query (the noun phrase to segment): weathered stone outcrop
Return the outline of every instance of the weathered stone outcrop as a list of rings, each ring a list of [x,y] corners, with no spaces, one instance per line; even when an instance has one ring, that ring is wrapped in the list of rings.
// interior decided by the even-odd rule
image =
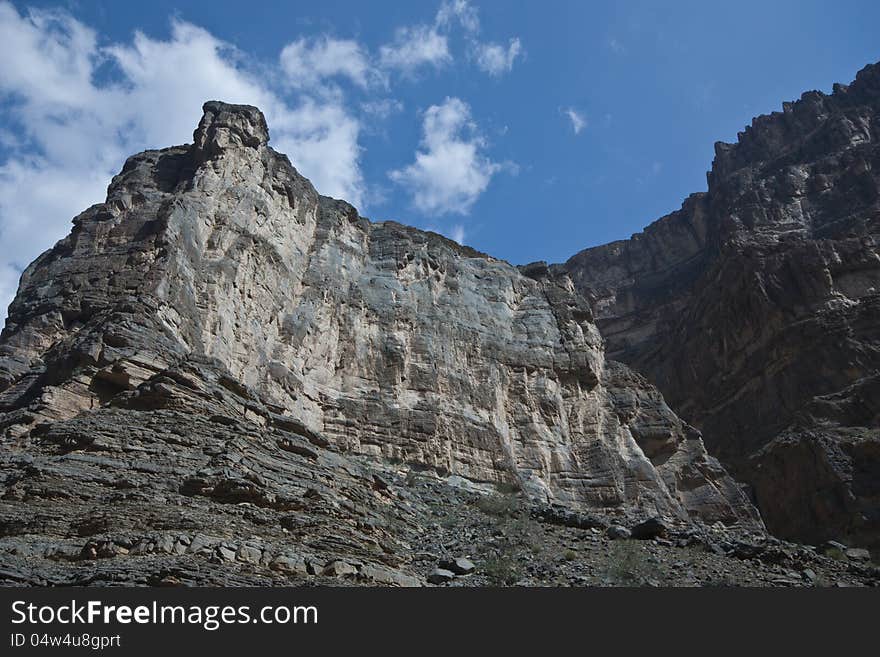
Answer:
[[[192,144],[132,156],[110,186],[107,200],[76,217],[72,233],[26,269],[0,341],[0,427],[7,478],[2,514],[41,507],[41,488],[22,483],[35,473],[52,473],[51,496],[74,498],[86,489],[93,504],[114,509],[115,483],[134,467],[140,492],[163,489],[162,504],[187,506],[196,498],[218,504],[246,503],[277,512],[300,508],[303,492],[337,478],[336,487],[374,492],[372,479],[346,463],[357,456],[522,488],[533,500],[679,518],[759,523],[753,507],[719,464],[706,454],[700,434],[677,418],[652,386],[624,366],[607,360],[590,308],[566,275],[537,264],[523,271],[437,235],[389,222],[372,224],[347,203],[320,196],[283,156],[269,148],[265,119],[256,108],[208,102]],[[290,459],[322,464],[307,474]]]
[[[877,541],[880,536],[880,420],[877,382],[880,362],[880,64],[864,68],[850,86],[836,85],[831,96],[813,90],[774,114],[756,118],[734,144],[718,143],[706,193],[689,196],[680,210],[661,219],[630,239],[583,251],[553,270],[567,273],[590,301],[611,357],[625,361],[657,385],[676,412],[703,431],[709,451],[731,467],[736,477],[751,483],[768,528],[784,536],[814,541],[836,538]]]

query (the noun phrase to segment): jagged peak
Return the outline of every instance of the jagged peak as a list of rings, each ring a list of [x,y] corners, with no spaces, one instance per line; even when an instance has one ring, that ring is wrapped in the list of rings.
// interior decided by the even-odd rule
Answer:
[[[880,62],[865,65],[856,75],[854,85],[858,85],[864,89],[872,89],[880,91]]]
[[[203,104],[203,115],[193,135],[194,144],[196,148],[207,153],[209,157],[230,147],[239,147],[258,148],[266,146],[269,140],[269,133],[265,117],[256,106],[232,104],[219,101],[209,101]]]
[[[782,110],[754,117],[749,125],[739,132],[735,143],[719,141],[714,144],[715,157],[707,177],[710,189],[714,182],[722,179],[744,167],[779,154],[781,148],[808,137],[816,127],[830,116],[870,102],[880,94],[880,62],[866,65],[857,74],[854,81],[848,85],[834,83],[832,94],[827,94],[817,90],[804,91],[798,100],[782,102]]]

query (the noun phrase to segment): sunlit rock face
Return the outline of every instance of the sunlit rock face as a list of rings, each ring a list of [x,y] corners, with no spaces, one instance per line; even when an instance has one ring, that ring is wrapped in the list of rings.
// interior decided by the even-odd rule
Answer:
[[[674,410],[703,431],[709,451],[733,469],[735,476],[752,484],[768,529],[784,536],[819,542],[831,538],[878,542],[880,533],[880,267],[880,64],[864,68],[850,86],[836,85],[830,96],[812,90],[774,114],[756,118],[734,144],[718,143],[706,193],[692,195],[681,208],[627,240],[583,251],[554,270],[569,274],[580,292],[590,299],[610,356],[628,363],[659,387]]]
[[[110,186],[107,200],[76,217],[72,233],[25,270],[0,343],[0,417],[6,458],[38,457],[50,465],[67,456],[53,451],[68,422],[93,417],[89,426],[100,434],[102,420],[137,424],[138,436],[167,410],[184,409],[194,423],[185,439],[198,445],[212,433],[196,420],[217,416],[217,400],[234,409],[233,422],[290,432],[336,453],[409,464],[474,480],[515,485],[537,500],[687,518],[760,523],[753,507],[718,462],[706,454],[700,434],[677,417],[646,379],[609,360],[590,308],[568,275],[540,263],[519,269],[434,234],[388,222],[372,224],[347,203],[320,196],[283,155],[269,148],[266,122],[257,108],[208,102],[192,144],[132,156]],[[202,461],[189,455],[176,468],[173,485],[159,478],[148,485],[173,488],[168,504],[209,484],[181,484],[202,469],[218,474],[208,454]],[[249,465],[247,471],[271,488],[279,472],[268,461]],[[104,449],[118,457],[125,452],[124,441],[107,441]],[[162,453],[162,463],[175,460],[173,442]],[[136,462],[146,468],[154,457],[138,451]],[[84,473],[68,469],[70,487]]]

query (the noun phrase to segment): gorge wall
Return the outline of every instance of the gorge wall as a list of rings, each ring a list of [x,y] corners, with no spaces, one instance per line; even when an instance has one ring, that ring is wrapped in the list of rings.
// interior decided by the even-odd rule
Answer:
[[[768,528],[779,535],[813,542],[834,538],[877,542],[880,537],[880,118],[880,65],[865,66],[850,86],[836,85],[831,96],[812,90],[774,114],[756,118],[734,144],[718,143],[706,193],[691,195],[679,210],[657,221],[630,239],[582,251],[552,270],[569,274],[577,287],[590,300],[610,357],[626,362],[657,385],[675,411],[704,432],[708,449],[751,486]]]
[[[116,527],[136,528],[138,514],[184,513],[198,498],[202,515],[186,521],[205,528],[243,501],[271,513],[301,510],[326,497],[337,500],[331,512],[360,527],[375,502],[375,483],[359,464],[363,458],[520,488],[532,499],[582,509],[611,509],[636,515],[761,525],[754,507],[717,461],[706,453],[700,433],[677,417],[645,378],[607,359],[591,310],[566,274],[540,265],[521,270],[439,236],[393,223],[370,223],[347,203],[320,196],[283,156],[269,148],[266,122],[257,108],[208,102],[192,143],[131,157],[110,185],[107,200],[76,216],[72,233],[26,268],[0,340],[0,421],[3,479],[0,529],[14,533],[41,516],[40,535],[69,539],[99,515]],[[337,552],[350,537],[324,517]]]
[[[563,505],[549,515],[581,531],[594,523],[576,514],[598,511],[631,521],[657,515],[687,527],[723,522],[765,539],[757,509],[724,467],[747,484],[771,532],[815,544],[830,538],[877,544],[880,531],[880,65],[873,65],[830,95],[810,91],[779,113],[755,119],[734,145],[718,143],[707,189],[630,239],[583,251],[563,264],[514,266],[430,233],[391,222],[371,223],[346,202],[321,196],[269,143],[264,117],[256,108],[209,101],[191,144],[135,154],[112,181],[106,200],[74,218],[72,233],[26,268],[0,339],[0,552],[20,570],[0,571],[0,580],[22,583],[161,582],[170,579],[222,584],[275,582],[273,572],[307,575],[353,572],[372,581],[410,582],[414,549],[435,517],[437,488],[413,486],[422,472],[449,484],[442,496],[455,508],[459,487],[516,490],[538,505]],[[706,549],[720,558],[767,548],[721,547],[707,538]],[[239,576],[204,567],[204,559],[256,569]],[[77,567],[77,580],[65,563],[122,557],[116,566]]]

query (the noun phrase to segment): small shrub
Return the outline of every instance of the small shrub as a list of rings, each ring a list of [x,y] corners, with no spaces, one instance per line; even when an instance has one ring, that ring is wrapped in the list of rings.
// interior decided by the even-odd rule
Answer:
[[[513,495],[520,492],[522,490],[519,484],[514,482],[500,482],[495,485],[497,491],[502,495]]]
[[[833,560],[842,562],[847,561],[847,557],[843,550],[836,548],[831,548],[825,551],[825,555]]]
[[[521,571],[518,562],[513,554],[499,554],[486,560],[482,566],[482,570],[492,586],[511,586],[521,579]]]
[[[477,498],[476,504],[477,508],[485,514],[498,517],[511,516],[519,509],[519,503],[517,498],[512,495],[490,495]]]
[[[649,572],[646,556],[637,541],[617,541],[611,544],[608,555],[607,574],[614,585],[631,586],[638,584],[643,576]]]

